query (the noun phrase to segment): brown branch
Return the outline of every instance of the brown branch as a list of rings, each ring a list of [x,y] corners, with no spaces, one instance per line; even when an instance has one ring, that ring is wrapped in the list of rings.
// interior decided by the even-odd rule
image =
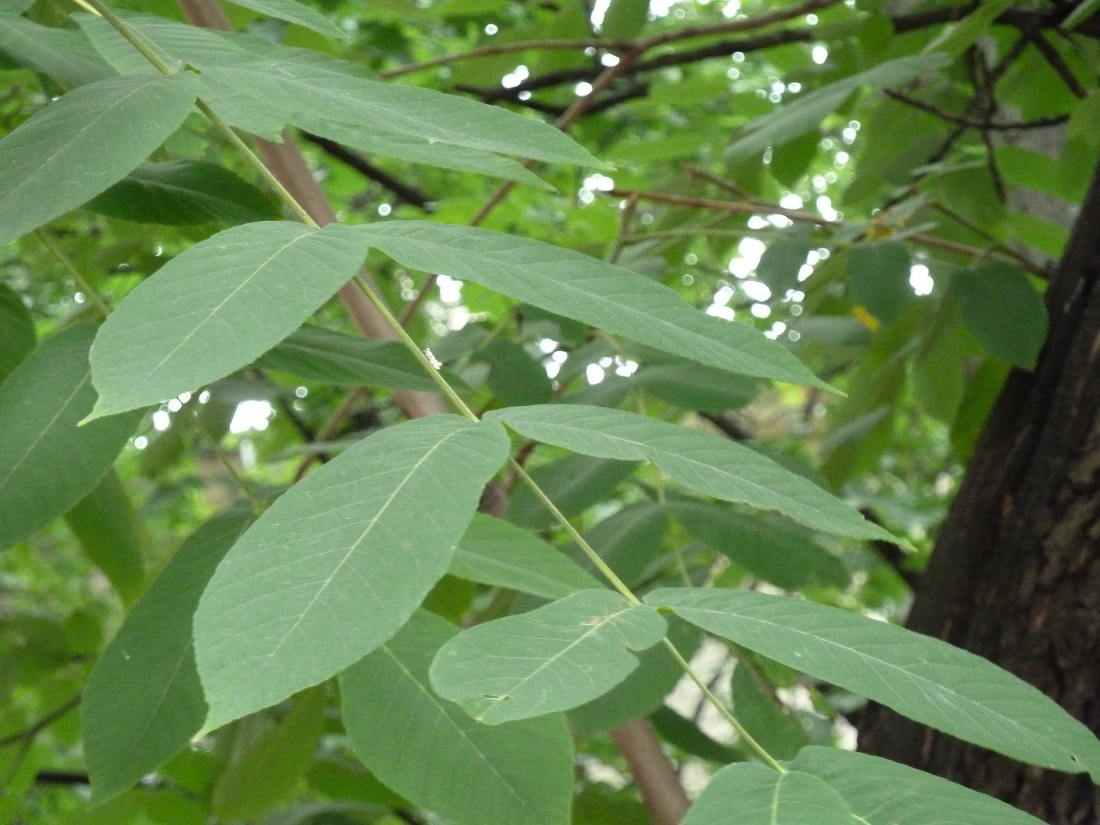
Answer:
[[[807,0],[801,4],[752,17],[708,25],[682,27],[645,38],[631,39],[598,38],[576,39],[544,39],[485,45],[462,52],[431,59],[378,73],[381,78],[387,79],[452,63],[503,54],[530,51],[602,49],[613,52],[643,52],[661,46],[683,41],[763,28],[836,5],[840,0]]]
[[[624,198],[634,197],[644,201],[717,211],[740,215],[779,214],[795,222],[810,223],[833,229],[852,225],[841,221],[828,220],[816,214],[769,204],[735,202],[706,198],[676,195],[657,192],[620,189],[616,188],[602,194],[613,197]],[[1049,277],[1049,272],[1041,267],[1013,256],[1000,254],[966,244],[921,233],[903,235],[903,239],[919,244],[973,257],[995,258],[1009,263],[1044,278]]]
[[[625,759],[655,825],[678,825],[691,805],[674,767],[662,750],[648,720],[640,718],[629,722],[611,732],[611,738]]]
[[[431,211],[431,198],[416,188],[401,181],[368,161],[365,157],[335,141],[304,131],[300,135],[304,140],[317,146],[328,155],[392,192],[400,202],[406,202],[426,212]]]

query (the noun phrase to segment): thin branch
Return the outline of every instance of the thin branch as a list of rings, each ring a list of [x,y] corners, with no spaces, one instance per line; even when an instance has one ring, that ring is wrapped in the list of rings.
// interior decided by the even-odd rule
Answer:
[[[1056,48],[1045,38],[1041,32],[1032,28],[1027,34],[1040,53],[1059,76],[1073,95],[1080,100],[1087,97],[1088,93]]]
[[[616,189],[603,193],[608,196],[623,198],[636,197],[640,200],[694,208],[706,209],[740,215],[779,214],[795,222],[810,223],[833,229],[851,225],[841,221],[829,220],[813,213],[767,204],[735,202],[647,191]],[[1031,263],[1027,263],[1013,256],[1003,255],[966,244],[921,233],[905,234],[902,239],[927,246],[973,257],[984,257],[1004,260],[1041,277],[1049,277],[1049,272]]]
[[[590,38],[582,39],[542,39],[485,45],[462,52],[431,59],[378,73],[384,80],[456,62],[503,54],[531,51],[602,49],[613,52],[643,52],[661,46],[683,41],[763,28],[836,5],[840,0],[807,0],[798,5],[748,18],[707,25],[683,27],[641,39]]]
[[[52,784],[73,786],[74,785],[90,785],[90,779],[87,773],[72,771],[46,770],[39,770],[35,776],[35,783],[40,784]]]
[[[430,213],[432,198],[414,187],[401,181],[368,161],[365,157],[335,141],[304,131],[300,135],[304,140],[317,146],[329,156],[339,161],[390,191],[402,202],[406,202],[417,207],[422,211]]]
[[[79,694],[74,697],[29,726],[21,730],[0,739],[0,748],[6,747],[15,744],[32,740],[42,731],[74,709],[79,705],[81,698]]]
[[[1070,116],[1066,114],[1015,122],[999,122],[991,120],[985,120],[964,115],[955,114],[934,105],[895,91],[887,89],[883,93],[892,99],[934,115],[948,122],[975,129],[999,131],[1042,129],[1056,126],[1066,123]]]

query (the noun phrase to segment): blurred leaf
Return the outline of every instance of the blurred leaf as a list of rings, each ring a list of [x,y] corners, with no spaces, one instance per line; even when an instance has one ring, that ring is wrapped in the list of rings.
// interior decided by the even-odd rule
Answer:
[[[20,295],[4,284],[0,282],[0,382],[1,384],[17,365],[36,347],[36,333],[33,321]]]
[[[756,741],[775,758],[780,760],[794,758],[801,748],[809,744],[809,737],[797,721],[782,711],[776,699],[767,693],[747,663],[739,662],[734,669],[731,684],[731,693],[734,712],[739,721]]]
[[[592,458],[582,455],[571,455],[529,471],[532,477],[565,516],[570,517],[578,514],[605,497],[634,472],[637,463]],[[532,529],[543,529],[555,524],[554,518],[537,497],[524,485],[516,488],[509,504],[508,519],[518,525]]]
[[[1041,297],[1021,271],[1010,265],[993,260],[953,274],[952,289],[956,297],[963,322],[988,354],[1024,368],[1032,368],[1045,339],[1047,330],[1047,314]]]
[[[630,381],[660,399],[683,409],[714,413],[720,413],[745,406],[758,396],[760,390],[758,382],[752,379],[702,365],[685,362],[681,363],[641,366]]]
[[[768,286],[774,295],[782,297],[786,290],[795,288],[798,284],[798,275],[811,249],[809,242],[803,235],[783,236],[770,244],[764,252],[756,269],[757,278]]]
[[[904,243],[897,241],[882,241],[854,245],[847,253],[847,276],[850,296],[854,303],[864,306],[876,317],[888,325],[894,323],[914,299],[915,295],[909,281],[911,264],[908,248]]]
[[[327,17],[310,7],[292,0],[229,0],[235,5],[242,6],[269,16],[309,28],[327,37],[342,39],[346,39],[349,35],[339,28]]]
[[[143,524],[115,471],[109,471],[95,489],[66,513],[65,520],[78,538],[86,554],[105,574],[127,605],[131,606],[144,589],[145,575],[142,547],[144,543]]]

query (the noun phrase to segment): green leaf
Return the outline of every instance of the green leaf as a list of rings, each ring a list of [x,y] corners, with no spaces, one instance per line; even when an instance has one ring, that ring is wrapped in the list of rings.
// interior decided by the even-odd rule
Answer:
[[[638,654],[638,667],[619,684],[603,695],[570,711],[568,715],[573,729],[577,735],[584,737],[591,736],[614,729],[633,719],[649,715],[659,707],[684,676],[683,670],[664,645],[656,645]],[[698,648],[701,636],[698,629],[672,615],[667,637],[689,661]]]
[[[611,590],[584,590],[530,612],[491,621],[466,630],[440,648],[430,668],[431,685],[439,695],[458,704],[480,722],[492,724],[534,717],[579,706],[607,692],[638,667],[638,659],[629,651],[642,651],[664,639],[667,624],[657,611],[645,605],[633,605]]]
[[[895,240],[855,245],[847,253],[847,278],[852,301],[865,307],[877,318],[890,325],[899,318],[906,308],[916,297],[909,282],[911,265],[909,251],[904,243]]]
[[[631,381],[646,392],[668,403],[683,409],[719,414],[731,409],[743,408],[759,395],[759,387],[756,381],[726,371],[688,362],[643,366],[631,377]]]
[[[941,53],[903,57],[882,63],[866,71],[852,75],[803,95],[769,113],[750,122],[726,150],[726,159],[732,161],[744,159],[771,146],[782,145],[816,129],[824,118],[838,109],[851,94],[862,86],[887,87],[899,85],[925,73],[939,69],[951,62],[950,57]]]
[[[296,698],[293,708],[278,724],[262,733],[231,760],[215,785],[211,802],[212,811],[218,816],[228,819],[256,819],[291,798],[313,760],[325,725],[325,692],[321,686],[305,691]]]
[[[34,349],[36,342],[36,333],[33,321],[20,295],[3,283],[0,283],[0,382],[4,381],[20,362]]]
[[[725,764],[737,761],[744,761],[744,757],[734,749],[715,740],[699,729],[695,722],[685,718],[667,706],[662,706],[648,717],[654,727],[666,741],[687,753],[709,761]]]
[[[577,515],[602,499],[633,473],[636,463],[591,458],[586,455],[570,455],[554,462],[536,468],[529,473],[563,514],[569,517]],[[508,519],[521,526],[532,529],[545,529],[557,524],[555,519],[536,496],[524,485],[516,488],[509,504]]]
[[[554,190],[551,186],[516,160],[479,150],[439,143],[417,135],[394,132],[374,124],[347,125],[330,121],[313,124],[325,138],[367,153],[445,169],[469,172],[515,181],[544,190]]]
[[[453,415],[437,415],[387,428],[368,437],[304,479],[275,502],[227,555],[204,594],[195,617],[196,656],[210,710],[206,730],[278,702],[341,671],[394,635],[447,569],[454,549],[472,517],[485,484],[506,460],[509,442],[503,428],[493,423],[472,423]]]
[[[284,372],[309,380],[353,386],[359,385],[432,391],[438,389],[411,353],[399,342],[372,340],[306,324],[258,359],[254,364],[262,369]]]
[[[557,162],[603,167],[588,151],[547,122],[467,99],[423,88],[372,81],[360,66],[309,50],[282,46],[256,36],[214,33],[154,16],[127,17],[127,23],[174,63],[195,65],[201,72],[202,98],[227,123],[278,141],[282,128],[289,123],[338,141],[338,134],[329,134],[326,124],[333,123],[341,130],[364,128],[367,139],[412,137],[416,141]],[[103,22],[83,16],[78,20],[98,50],[122,72],[138,67],[136,51]]]
[[[521,345],[508,339],[496,338],[484,347],[479,354],[490,366],[487,385],[501,403],[508,406],[515,405],[547,403],[553,398],[553,386],[543,366],[534,360]]]
[[[582,254],[536,241],[475,228],[418,221],[392,221],[355,227],[371,245],[409,267],[474,282],[540,308],[581,321],[672,354],[732,372],[828,388],[782,346],[751,327],[709,316],[687,305],[673,290],[641,275]]]
[[[0,51],[26,67],[42,73],[70,86],[75,87],[114,76],[115,72],[92,47],[86,38],[80,33],[72,30],[43,26],[19,16],[0,15]]]
[[[758,653],[887,706],[917,721],[1018,760],[1072,773],[1087,771],[1100,776],[1100,742],[1082,725],[1041,692],[984,659],[930,637],[846,611],[792,598],[743,591],[660,589],[646,596],[646,603],[670,608],[684,619]]]
[[[649,11],[649,0],[612,0],[604,15],[600,30],[601,37],[610,38],[632,38],[637,36],[644,27]]]
[[[79,206],[126,175],[163,142],[181,124],[192,107],[198,91],[197,77],[191,72],[165,77],[116,77],[85,85],[52,102],[0,141],[0,155],[6,159],[0,179],[0,245],[6,243]]]
[[[186,225],[216,222],[243,223],[273,219],[279,216],[278,206],[264,193],[232,172],[216,164],[200,161],[183,160],[159,163],[144,163],[115,185],[85,204],[85,208],[98,213],[138,223],[173,225]]]
[[[488,515],[476,514],[457,547],[448,572],[452,575],[479,583],[516,590],[547,599],[558,599],[578,591],[601,587],[600,583],[563,554],[528,531]]]
[[[563,717],[555,715],[496,726],[479,725],[458,707],[435,696],[429,684],[428,668],[437,651],[458,632],[448,622],[419,610],[392,639],[339,676],[345,726],[360,759],[383,782],[421,807],[432,810],[458,825],[558,825],[568,821],[573,787],[572,743]]]
[[[80,323],[45,340],[16,367],[0,387],[0,509],[0,549],[6,549],[48,525],[96,488],[126,443],[143,414],[139,412],[116,416],[78,428],[77,423],[90,411],[96,399],[90,380],[87,357],[96,326]]]
[[[791,759],[810,741],[806,732],[796,720],[782,711],[776,698],[765,691],[758,678],[746,662],[740,660],[734,669],[730,687],[733,706],[737,719],[757,742],[776,759]]]
[[[753,575],[779,587],[791,590],[799,589],[813,581],[842,588],[849,584],[850,576],[843,563],[800,530],[755,516],[747,515],[725,505],[684,500],[671,500],[667,506],[691,535],[727,557]]]
[[[714,775],[700,797],[692,805],[683,821],[683,825],[729,825],[731,812],[736,812],[737,825],[856,825],[852,812],[842,797],[818,777],[795,770],[779,773],[759,763],[737,763],[724,768]]]
[[[782,297],[786,290],[796,288],[799,282],[798,277],[802,266],[806,264],[808,254],[811,250],[811,245],[801,232],[795,235],[782,237],[770,244],[761,257],[756,269],[756,277],[769,287],[774,295]]]
[[[144,542],[140,518],[115,472],[109,471],[95,489],[66,513],[65,520],[76,535],[88,557],[102,570],[127,605],[132,605],[144,589],[145,575],[142,548]]]
[[[649,460],[675,480],[720,499],[776,511],[817,530],[859,538],[897,539],[805,478],[791,472],[743,445],[699,431],[632,413],[578,405],[557,406],[549,405],[496,410],[487,414],[486,419],[500,420],[526,437],[588,455],[621,460]]]
[[[1100,0],[1083,0],[1063,22],[1060,28],[1068,30],[1073,28],[1084,22],[1100,11]]]
[[[309,28],[325,36],[340,39],[347,39],[349,35],[338,27],[327,17],[309,6],[290,0],[229,0],[235,5],[250,9],[272,17]]]
[[[133,290],[104,323],[91,351],[93,381],[100,395],[93,417],[157,403],[209,383],[253,362],[292,332],[356,273],[363,259],[363,246],[338,223],[321,230],[288,221],[254,223],[226,230],[184,251]]]
[[[802,749],[788,767],[819,777],[844,798],[853,812],[869,825],[1041,825],[1040,820],[1004,802],[910,767],[869,755],[840,749],[813,746]]]
[[[1047,314],[1041,297],[1031,284],[1026,275],[1011,265],[989,260],[970,269],[956,272],[952,277],[952,289],[957,300],[962,319],[976,340],[988,354],[1024,368],[1033,367],[1046,337],[1047,327]]]
[[[123,792],[187,746],[192,736],[199,731],[206,714],[206,704],[194,663],[191,623],[199,598],[217,564],[250,522],[250,513],[238,510],[221,513],[200,527],[182,545],[135,606],[97,662],[88,679],[81,706],[85,760],[91,777],[93,798],[100,803]]]
[[[601,521],[584,533],[584,538],[602,559],[630,586],[641,581],[654,561],[661,553],[670,523],[667,512],[661,505],[649,501],[628,506]],[[586,569],[595,569],[576,545],[570,544],[570,552]]]
[[[1014,0],[984,0],[975,10],[968,14],[961,20],[946,27],[943,32],[923,49],[923,53],[942,52],[957,57],[979,39],[1002,13],[1012,6]]]

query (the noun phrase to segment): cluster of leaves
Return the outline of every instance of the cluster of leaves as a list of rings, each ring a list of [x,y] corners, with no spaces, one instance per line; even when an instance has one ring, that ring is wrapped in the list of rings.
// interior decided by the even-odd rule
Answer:
[[[920,408],[939,424],[912,453],[939,439],[964,461],[1008,365],[1033,364],[1046,328],[1035,277],[1065,238],[1030,215],[1009,213],[993,191],[1007,181],[1079,199],[1078,175],[1095,157],[1096,92],[1079,102],[1031,88],[1049,82],[1037,48],[1006,70],[1036,74],[1009,103],[1028,120],[1072,115],[1073,149],[1037,182],[1026,149],[954,138],[914,180],[911,168],[952,131],[936,114],[861,90],[908,85],[951,102],[965,86],[979,36],[1002,48],[1012,34],[993,24],[1009,5],[991,2],[943,30],[819,0],[797,8],[814,19],[786,30],[761,7],[762,46],[722,43],[722,11],[699,3],[677,9],[715,24],[708,40],[724,65],[652,66],[660,76],[638,91],[647,55],[688,31],[633,1],[613,0],[596,39],[582,5],[530,9],[473,0],[320,10],[289,0],[242,1],[250,32],[216,32],[186,24],[158,4],[116,12],[95,0],[82,12],[43,1],[4,4],[0,42],[14,78],[0,146],[0,240],[10,249],[0,303],[0,546],[7,551],[0,752],[1,812],[37,822],[418,822],[430,816],[461,825],[646,822],[645,808],[588,776],[578,791],[576,765],[617,764],[606,733],[647,715],[671,752],[717,769],[684,822],[845,823],[1036,822],[1004,804],[918,771],[832,746],[856,696],[1025,762],[1100,779],[1100,741],[1041,693],[979,658],[851,609],[902,600],[904,586],[865,545],[902,543],[878,522],[912,531],[914,517],[878,491],[902,421]],[[591,152],[542,120],[432,88],[381,82],[372,70],[444,45],[522,44],[533,38],[628,44],[620,58],[595,62],[583,49],[490,49],[434,80],[567,116],[579,82],[620,79],[631,107],[594,114],[575,128]],[[390,173],[350,156],[393,193],[392,175],[405,172],[404,212],[434,208],[433,220],[363,220],[364,204],[389,217],[396,205],[334,165],[326,182],[345,219],[319,227],[255,156],[241,133],[279,142],[290,126],[317,141],[388,159]],[[750,405],[789,418],[800,405],[809,415],[768,450],[746,443],[729,411]],[[733,733],[730,746],[663,703],[685,674]],[[357,338],[331,299],[354,283],[397,340]],[[403,327],[387,306],[416,299],[412,271],[463,283],[462,300],[430,302]],[[737,660],[729,686],[733,712],[689,662],[703,643]],[[486,177],[528,185],[481,229],[460,225],[486,198]],[[233,411],[261,399],[279,412],[263,436],[230,434]],[[831,191],[864,221],[802,213],[784,202]],[[458,412],[401,420],[410,392],[439,392]],[[749,279],[730,262],[749,232],[771,240]],[[558,164],[545,178],[580,201],[568,209],[522,159]],[[738,293],[752,299],[754,323],[719,318]],[[90,784],[90,798],[42,791],[50,779]],[[915,261],[942,287],[922,298],[910,286]],[[614,200],[597,200],[606,177],[576,174],[566,163],[615,174]],[[831,493],[848,484],[877,517],[871,521]],[[869,137],[849,169],[848,134],[864,121]],[[821,474],[805,463],[800,436],[820,440]],[[359,28],[341,60],[336,12]],[[668,160],[701,162],[684,188]],[[805,363],[843,380],[842,401]],[[832,64],[819,69],[810,46],[828,41]],[[740,201],[704,197],[717,180]],[[742,50],[775,48],[750,69]],[[370,252],[378,283],[357,274]]]

